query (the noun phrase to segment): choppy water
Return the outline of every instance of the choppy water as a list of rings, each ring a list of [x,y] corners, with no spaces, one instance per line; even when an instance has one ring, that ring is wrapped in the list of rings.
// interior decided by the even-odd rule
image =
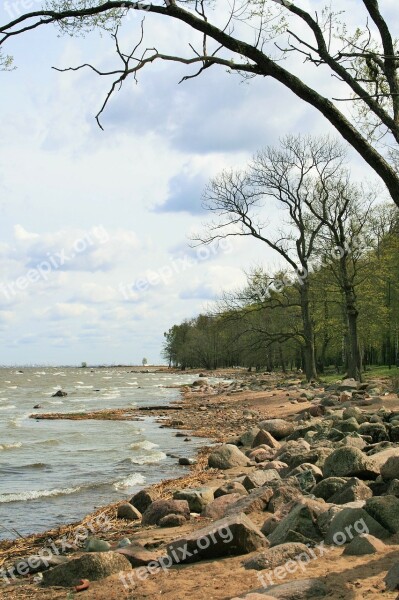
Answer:
[[[132,373],[126,368],[93,369],[69,368],[23,368],[20,373],[17,369],[0,369],[0,539],[16,537],[8,529],[15,529],[21,534],[43,531],[55,526],[77,520],[90,512],[96,507],[131,496],[133,491],[162,479],[181,475],[183,467],[176,466],[176,459],[168,458],[165,452],[175,452],[182,456],[191,456],[200,444],[199,440],[184,442],[169,429],[161,429],[150,416],[142,421],[103,421],[37,420],[28,418],[31,413],[58,412],[81,412],[107,408],[121,408],[167,403],[179,396],[178,390],[163,387],[192,382],[195,376],[157,373],[144,374]],[[52,394],[61,388],[69,394],[65,398],[53,398]],[[35,404],[39,404],[44,408],[33,410]]]

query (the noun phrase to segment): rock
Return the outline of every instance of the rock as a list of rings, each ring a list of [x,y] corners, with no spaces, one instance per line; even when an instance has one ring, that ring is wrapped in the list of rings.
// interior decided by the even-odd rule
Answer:
[[[68,562],[68,557],[52,554],[48,556],[32,555],[25,558],[21,558],[16,561],[13,566],[4,573],[4,576],[12,578],[18,575],[24,576],[27,575],[42,572],[55,566]]]
[[[240,444],[245,447],[252,447],[254,439],[255,439],[260,430],[257,426],[245,432],[240,436],[239,440],[239,444]]]
[[[85,554],[77,558],[69,560],[68,562],[54,567],[43,573],[43,586],[52,586],[71,587],[80,583],[80,580],[84,578],[93,581],[99,580],[121,571],[131,570],[131,565],[128,559],[121,554],[122,550],[116,552],[111,552],[93,553]]]
[[[285,543],[263,551],[244,561],[243,566],[247,569],[253,569],[257,570],[272,569],[287,562],[289,560],[295,559],[299,555],[310,556],[309,549],[305,544],[291,542],[289,543]]]
[[[381,477],[385,480],[399,479],[399,456],[392,456],[381,466]]]
[[[300,501],[304,497],[301,491],[298,487],[291,484],[281,483],[275,491],[269,503],[268,508],[269,512],[274,513],[282,509],[283,506],[292,502]]]
[[[181,514],[188,520],[190,517],[190,511],[188,503],[186,500],[164,500],[160,499],[153,502],[142,515],[142,525],[157,525],[162,518],[170,514]]]
[[[303,439],[297,440],[292,440],[285,443],[275,454],[275,458],[280,460],[290,465],[292,459],[298,455],[308,452],[311,448],[309,443]]]
[[[217,497],[214,501],[206,505],[202,513],[203,517],[212,519],[213,520],[217,520],[221,519],[226,516],[228,508],[242,498],[242,495],[237,493],[229,493],[229,494]]]
[[[67,392],[60,390],[59,390],[53,394],[52,393],[52,397],[65,397],[67,396]]]
[[[394,591],[399,589],[399,563],[395,563],[389,570],[386,575],[384,579],[385,586],[387,591]]]
[[[140,544],[136,542],[123,548],[118,548],[115,552],[125,557],[129,562],[132,567],[138,567],[145,566],[159,558],[159,554],[153,551],[150,551]]]
[[[245,488],[242,483],[233,481],[231,481],[218,488],[214,493],[214,497],[215,499],[225,495],[234,494],[238,494],[243,496],[247,496],[248,492]]]
[[[360,480],[356,478],[352,478],[348,481],[334,494],[328,499],[328,503],[339,504],[346,504],[358,500],[365,500],[373,496],[371,489],[364,483]]]
[[[248,458],[251,460],[255,460],[256,463],[262,463],[266,461],[269,461],[273,459],[275,455],[275,450],[271,448],[266,449],[264,448],[258,448],[253,450],[248,454]]]
[[[311,471],[317,483],[318,482],[323,479],[323,474],[321,469],[315,465],[310,463],[304,463],[294,468],[288,475],[288,477],[295,476],[299,474],[307,471]]]
[[[224,470],[240,466],[249,466],[250,462],[249,460],[236,446],[228,444],[224,444],[211,453],[208,458],[208,463],[209,467]]]
[[[84,545],[84,550],[87,552],[107,552],[110,550],[111,546],[107,541],[92,537],[89,537],[86,541]]]
[[[280,600],[306,600],[316,598],[324,598],[327,593],[327,589],[324,583],[318,579],[302,579],[300,580],[295,580],[279,585],[273,585],[269,587],[261,588],[258,592],[270,595],[272,598]],[[265,584],[270,581],[273,577],[264,577]],[[284,577],[288,574],[285,572]]]
[[[358,407],[352,406],[344,409],[343,414],[342,416],[344,420],[352,418],[355,418],[358,423],[360,424],[366,420],[366,419],[362,411]]]
[[[399,499],[394,496],[390,496],[375,497],[371,498],[366,501],[365,510],[379,523],[386,529],[392,533],[396,533],[399,532]]]
[[[42,409],[43,407],[42,405],[38,404],[37,404],[32,408],[37,409]]]
[[[267,546],[268,543],[265,537],[249,518],[244,514],[240,514],[217,521],[202,529],[189,533],[183,537],[169,544],[167,548],[168,555],[172,558],[174,562],[185,563],[235,554],[235,555],[246,554]]]
[[[187,521],[184,515],[180,514],[169,514],[160,519],[158,523],[159,526],[165,528],[182,526]]]
[[[366,422],[361,424],[358,430],[358,433],[363,436],[370,436],[372,439],[372,443],[376,443],[389,440],[389,436],[386,428],[383,423],[368,423]]]
[[[339,513],[334,516],[327,531],[325,539],[327,544],[334,544],[339,546],[350,542],[356,536],[363,533],[368,533],[380,539],[385,539],[389,536],[389,532],[383,527],[362,508],[343,508]]]
[[[323,470],[325,477],[337,476],[340,477],[351,477],[356,476],[362,479],[375,479],[379,474],[379,470],[375,463],[360,450],[354,447],[348,446],[338,448],[329,455],[325,461]]]
[[[355,434],[345,436],[341,441],[340,444],[342,446],[350,446],[355,447],[361,450],[363,450],[367,445],[363,438],[359,436],[360,435],[353,433]]]
[[[338,423],[335,427],[340,431],[344,433],[350,433],[357,432],[360,428],[360,426],[357,421],[354,417],[351,417]]]
[[[317,525],[317,518],[320,513],[327,510],[327,506],[323,505],[319,502],[310,500],[303,500],[295,505],[291,511],[277,526],[273,532],[269,535],[268,539],[271,546],[282,544],[292,539],[289,532],[294,532],[311,540],[320,541],[322,537]]]
[[[295,426],[293,423],[280,419],[272,419],[263,421],[259,425],[260,429],[270,433],[276,440],[280,440],[288,436],[294,432]]]
[[[295,475],[295,479],[296,479],[300,488],[304,492],[310,492],[315,486],[317,482],[316,478],[311,470],[307,469],[307,470],[300,472]]]
[[[204,380],[195,380],[191,385],[194,387],[199,387],[207,385],[207,383],[208,383],[206,379],[202,379]]]
[[[355,379],[351,378],[347,378],[338,384],[338,389],[341,391],[353,391],[358,389],[359,383]]]
[[[340,393],[339,400],[342,404],[343,403],[350,401],[352,398],[352,393],[349,391],[343,391]]]
[[[190,466],[196,464],[197,462],[195,459],[186,457],[180,457],[178,463],[179,461],[179,465],[186,466]]]
[[[345,548],[343,553],[344,555],[359,556],[383,552],[386,548],[385,544],[377,538],[369,534],[360,534],[353,539]]]
[[[393,456],[399,456],[399,447],[395,447],[393,448],[388,448],[384,450],[377,452],[372,455],[372,458],[373,462],[379,470],[381,469],[383,465],[387,462],[387,460]]]
[[[251,473],[245,477],[242,483],[245,488],[248,492],[253,489],[258,488],[263,486],[267,483],[274,480],[280,480],[280,476],[276,470],[270,469],[272,470],[257,470]]]
[[[252,449],[263,444],[271,448],[275,449],[279,449],[282,445],[267,431],[261,429],[257,434],[254,439],[252,445]]]
[[[327,501],[328,499],[344,487],[347,481],[346,479],[337,477],[328,477],[317,484],[312,490],[312,494],[318,498],[321,498]]]
[[[123,504],[118,507],[117,512],[117,518],[131,521],[140,520],[142,515],[141,514],[133,505],[129,504]]]
[[[275,460],[266,463],[262,463],[256,468],[260,468],[264,470],[268,470],[283,471],[287,469],[288,469],[288,465],[281,461]]]
[[[242,497],[234,503],[228,506],[226,512],[226,516],[242,513],[247,514],[257,511],[264,511],[268,506],[269,501],[273,495],[273,489],[268,487],[263,487],[252,490],[248,496]]]
[[[293,456],[288,464],[292,469],[304,463],[310,463],[315,465],[323,469],[325,462],[328,457],[332,452],[332,448],[322,446],[321,447],[317,447],[307,452],[297,454]],[[278,459],[283,460],[282,455]]]
[[[386,491],[387,494],[390,495],[394,496],[399,497],[399,479],[394,479],[389,482],[389,485]],[[381,495],[379,494],[373,494],[376,495]]]
[[[145,511],[151,504],[155,499],[152,494],[152,493],[144,489],[136,493],[131,499],[129,503],[141,513],[144,513]]]
[[[173,497],[176,500],[186,500],[189,506],[190,512],[201,513],[205,506],[210,502],[214,501],[214,494],[212,489],[204,487],[205,488],[188,489],[182,490],[178,490],[174,492]]]

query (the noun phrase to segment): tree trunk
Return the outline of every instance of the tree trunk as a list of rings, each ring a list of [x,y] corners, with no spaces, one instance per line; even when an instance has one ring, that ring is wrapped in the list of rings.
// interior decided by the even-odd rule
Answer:
[[[359,347],[357,322],[358,316],[358,311],[355,304],[355,298],[352,287],[350,287],[345,289],[346,312],[348,324],[348,346],[347,350],[348,354],[348,377],[353,378],[358,381],[361,381],[361,365]]]
[[[304,340],[304,364],[306,377],[308,381],[317,378],[317,374],[315,354],[314,331],[313,323],[311,317],[310,310],[309,287],[308,281],[303,283],[300,291],[301,301],[301,311],[303,324]]]

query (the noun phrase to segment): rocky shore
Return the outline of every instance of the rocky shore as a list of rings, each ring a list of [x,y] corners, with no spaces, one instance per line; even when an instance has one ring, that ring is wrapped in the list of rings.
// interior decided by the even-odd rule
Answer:
[[[347,379],[327,386],[303,384],[299,379],[278,378],[274,375],[241,375],[231,383],[208,384],[205,376],[183,389],[182,399],[167,408],[155,407],[141,411],[91,413],[89,418],[135,419],[152,414],[162,427],[174,428],[178,437],[198,435],[218,442],[202,449],[182,478],[139,491],[130,500],[103,508],[79,523],[40,535],[0,544],[0,598],[70,598],[143,600],[149,598],[247,600],[327,598],[353,600],[384,596],[387,600],[399,598],[399,409],[398,390],[393,390],[387,380],[362,384]],[[41,418],[58,418],[53,414]]]

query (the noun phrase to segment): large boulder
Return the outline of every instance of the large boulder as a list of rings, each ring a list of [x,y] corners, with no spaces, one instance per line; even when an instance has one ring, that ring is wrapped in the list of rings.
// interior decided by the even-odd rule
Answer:
[[[228,508],[232,505],[236,504],[242,497],[242,495],[237,493],[225,494],[227,495],[220,496],[213,501],[206,505],[202,513],[203,517],[212,519],[213,520],[217,520],[221,519],[226,516]]]
[[[276,440],[280,440],[288,436],[294,432],[295,428],[295,424],[281,419],[271,419],[263,421],[259,424],[260,429],[270,433]]]
[[[262,487],[251,490],[251,492],[248,496],[242,497],[234,503],[230,504],[226,509],[226,516],[232,516],[240,513],[249,514],[256,511],[263,511],[267,509],[269,502],[273,495],[273,487]]]
[[[214,500],[214,494],[212,488],[194,488],[192,489],[178,490],[174,492],[173,497],[176,500],[186,500],[189,506],[190,512],[197,513],[201,513],[206,505]]]
[[[319,579],[297,579],[286,583],[263,588],[255,591],[272,597],[279,600],[307,600],[317,598],[324,598],[327,593],[327,586]],[[265,585],[272,580],[273,576],[264,578]]]
[[[129,502],[134,507],[141,513],[145,512],[145,511],[155,499],[154,495],[149,490],[141,490],[134,495]]]
[[[124,556],[129,562],[132,567],[140,567],[145,566],[159,558],[159,554],[155,551],[151,551],[147,549],[142,545],[136,542],[121,548],[116,549],[115,552]]]
[[[215,499],[222,496],[232,494],[239,494],[243,496],[248,495],[248,492],[243,485],[243,484],[237,481],[230,481],[216,489],[214,493],[214,497]]]
[[[399,456],[399,447],[395,447],[391,448],[388,448],[375,453],[373,453],[372,458],[373,462],[377,468],[381,469],[383,465],[387,462],[388,459],[394,456]]]
[[[379,468],[375,465],[374,461],[357,448],[349,446],[345,446],[337,449],[328,456],[325,462],[323,471],[325,477],[358,477],[361,479],[375,479],[379,474]]]
[[[390,535],[388,531],[367,512],[362,508],[344,508],[334,516],[327,531],[325,539],[326,543],[340,546],[347,543],[351,542],[353,538],[363,533],[368,533],[380,539],[386,539]]]
[[[272,547],[290,541],[298,540],[302,537],[314,541],[319,541],[323,538],[317,525],[317,518],[319,514],[327,510],[328,506],[317,501],[307,500],[303,500],[295,505],[291,511],[277,526],[268,538]],[[299,534],[296,538],[292,533]]]
[[[273,436],[270,432],[261,429],[257,434],[254,439],[252,444],[252,448],[255,448],[263,444],[273,449],[280,449],[281,445]]]
[[[132,504],[128,503],[127,504],[123,504],[117,507],[117,518],[132,521],[140,520],[141,518],[141,514]]]
[[[208,463],[209,467],[225,470],[236,467],[245,466],[249,466],[250,461],[235,445],[229,444],[223,444],[211,453],[208,458]]]
[[[352,478],[344,484],[345,485],[328,499],[330,503],[342,505],[359,500],[365,500],[373,496],[371,489],[363,482],[357,478]]]
[[[399,456],[392,456],[381,466],[381,475],[384,480],[388,480],[399,479]]]
[[[378,553],[379,552],[384,552],[386,548],[385,544],[377,538],[369,534],[360,534],[353,539],[345,548],[343,554],[353,556],[360,556]]]
[[[269,469],[265,470],[257,470],[244,477],[242,484],[248,492],[253,489],[261,487],[272,481],[278,481],[281,479],[279,473],[274,469]]]
[[[386,428],[383,423],[368,423],[366,422],[361,424],[358,430],[358,433],[363,436],[371,437],[373,443],[378,443],[384,441],[389,441],[389,436]]]
[[[142,525],[157,525],[162,518],[170,514],[181,514],[186,517],[187,521],[190,517],[190,511],[188,503],[186,500],[164,500],[160,499],[153,502],[142,515]]]
[[[92,553],[86,554],[59,565],[43,573],[43,586],[52,586],[71,587],[80,583],[81,579],[86,579],[93,581],[99,580],[121,571],[131,570],[131,565],[128,559],[120,553],[114,552],[104,552],[99,553]]]
[[[267,540],[254,523],[244,514],[240,514],[217,521],[202,529],[191,532],[183,537],[168,544],[167,552],[174,562],[185,563],[224,556],[246,554],[268,546]]]
[[[392,533],[396,533],[399,532],[399,499],[394,496],[386,495],[388,496],[375,497],[371,498],[366,501],[365,510],[379,523],[386,529]]]
[[[327,501],[331,497],[344,487],[347,482],[346,478],[338,477],[328,477],[318,483],[312,490],[312,494],[318,498],[321,498]]]

